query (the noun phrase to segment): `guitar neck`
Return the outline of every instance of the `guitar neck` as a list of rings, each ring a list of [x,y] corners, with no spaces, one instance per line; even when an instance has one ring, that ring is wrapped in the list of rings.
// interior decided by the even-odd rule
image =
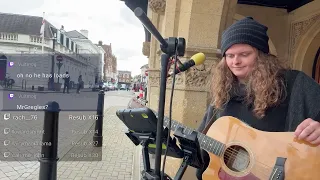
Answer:
[[[181,123],[174,120],[171,120],[171,131],[175,131],[174,132],[180,127],[182,127],[184,130],[184,134],[190,134],[195,131],[196,133],[197,131],[197,137],[201,148],[218,156],[221,156],[225,148],[225,145],[222,143],[202,133],[190,128],[186,126]],[[164,116],[163,124],[165,127],[169,127],[169,121],[170,121],[168,117]],[[152,110],[157,117],[158,117],[158,113],[156,111]]]

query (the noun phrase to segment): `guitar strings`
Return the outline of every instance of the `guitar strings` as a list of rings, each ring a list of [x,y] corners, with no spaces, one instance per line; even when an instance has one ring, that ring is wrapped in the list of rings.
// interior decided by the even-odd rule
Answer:
[[[226,149],[225,148],[225,152],[229,152],[229,155],[232,154],[236,153],[237,154],[241,155],[241,158],[245,159],[244,158],[250,159],[250,157],[246,154],[245,154],[242,152],[235,149],[235,148],[230,147]],[[273,169],[273,168],[263,163],[259,162],[262,166],[263,165],[268,168]],[[212,146],[211,148],[207,147],[207,149],[213,153],[214,155],[215,153],[213,151]]]
[[[243,159],[244,158],[250,159],[250,156],[247,155],[240,151],[235,149],[235,148],[230,147],[226,149],[225,148],[225,152],[229,152],[229,154],[231,154],[235,153],[241,155],[242,155]],[[268,168],[274,169],[273,168],[267,165],[260,162],[259,163],[261,164]],[[207,147],[208,150],[214,154],[215,154],[213,151],[212,146],[211,148]]]
[[[235,155],[237,154],[232,154],[235,152],[233,151],[226,151],[226,153],[224,153],[228,156],[226,157],[236,157],[234,158],[239,157],[239,159],[247,161],[248,158],[244,158],[244,156],[239,156],[241,157],[237,156]],[[273,169],[271,167],[265,164],[258,161],[255,162],[260,162],[258,163],[264,166],[265,166],[266,169]]]
[[[250,155],[249,157],[246,153],[245,155],[244,153],[233,148],[229,148],[224,151],[229,153],[230,154],[237,153],[242,156],[239,157],[243,158],[250,159]],[[273,168],[263,163],[259,162],[261,164],[268,168],[274,169]],[[231,149],[233,150],[230,150]]]
[[[254,169],[257,171],[263,173],[261,174],[269,178],[270,174],[271,176],[272,170],[272,169],[274,169],[269,166],[258,161],[255,161],[256,163],[257,164],[265,166],[266,167],[258,166],[253,166],[253,170]],[[232,154],[236,151],[226,151],[225,153],[227,156],[228,157],[234,160],[237,158],[244,160],[247,164],[245,165],[248,165],[248,163],[247,159],[244,159],[244,156],[237,157],[235,154]],[[239,154],[241,153],[240,151]],[[263,169],[260,169],[261,168]]]
[[[253,166],[250,172],[253,174],[257,173],[261,176],[269,178],[269,177],[271,174],[272,170],[270,170],[267,168],[265,168],[261,166]],[[235,161],[236,157],[234,155],[230,155],[232,156],[228,156],[232,158],[230,160],[234,159]],[[248,165],[248,161],[246,161],[247,164],[245,165]],[[257,160],[258,164],[260,164],[262,163],[259,163]],[[263,179],[265,179],[264,177]]]

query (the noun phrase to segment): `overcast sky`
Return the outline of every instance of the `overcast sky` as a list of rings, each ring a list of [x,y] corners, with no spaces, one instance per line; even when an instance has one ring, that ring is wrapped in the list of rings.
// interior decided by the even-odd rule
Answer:
[[[118,59],[118,70],[131,70],[134,76],[140,73],[140,67],[148,62],[147,58],[142,53],[142,45],[145,37],[143,27],[139,20],[135,17],[133,12],[120,0],[8,0],[0,0],[0,12],[7,13],[21,14],[38,16],[42,17],[44,11],[45,13],[45,18],[56,27],[60,28],[63,24],[66,31],[85,29],[89,31],[88,36],[92,42],[97,44],[99,40],[102,40],[104,44],[112,44],[112,48],[113,52]]]

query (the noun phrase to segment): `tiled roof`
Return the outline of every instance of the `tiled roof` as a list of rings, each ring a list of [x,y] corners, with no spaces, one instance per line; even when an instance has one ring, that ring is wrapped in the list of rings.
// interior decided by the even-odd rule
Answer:
[[[82,34],[76,30],[74,30],[72,31],[66,32],[67,36],[71,38],[85,39],[89,39]]]
[[[40,31],[42,23],[42,17],[33,16],[25,15],[12,14],[4,13],[0,13],[0,32],[13,33],[25,34],[30,35],[40,35]],[[51,38],[53,37],[51,29],[52,27],[55,31],[57,29],[51,24],[47,21],[45,19],[45,37],[47,38]]]

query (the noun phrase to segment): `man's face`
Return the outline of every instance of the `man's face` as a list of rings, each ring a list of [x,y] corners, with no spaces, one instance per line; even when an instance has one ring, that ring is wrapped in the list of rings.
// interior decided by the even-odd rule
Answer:
[[[232,72],[238,79],[240,81],[244,81],[247,77],[247,76],[252,70],[257,59],[258,53],[252,46],[245,44],[235,44],[228,49],[225,54],[225,57],[227,65]]]

